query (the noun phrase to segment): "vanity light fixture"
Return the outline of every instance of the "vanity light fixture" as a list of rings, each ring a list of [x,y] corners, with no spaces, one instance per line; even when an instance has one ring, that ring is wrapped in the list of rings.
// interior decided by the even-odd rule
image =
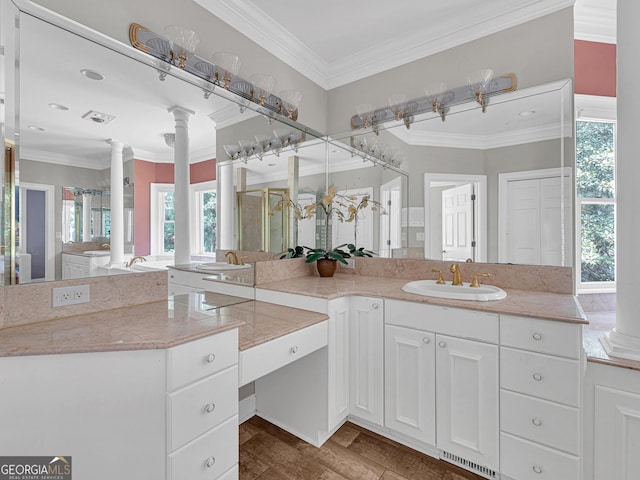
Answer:
[[[356,109],[357,113],[351,117],[351,129],[362,129],[371,128],[374,133],[378,132],[379,128],[389,121],[402,121],[408,129],[415,117],[422,114],[437,113],[444,122],[451,107],[471,102],[476,102],[481,105],[483,113],[485,112],[491,96],[509,92],[516,90],[517,80],[515,74],[510,74],[494,77],[492,70],[484,70],[469,76],[467,85],[448,89],[444,83],[433,84],[425,89],[426,96],[403,102],[389,100],[390,106],[376,110],[369,104],[359,105]]]
[[[92,80],[99,81],[104,80],[105,76],[100,73],[96,71],[88,69],[83,69],[79,72],[87,78]]]
[[[271,121],[274,114],[283,115],[292,120],[297,120],[299,105],[303,96],[294,90],[286,90],[281,93],[282,98],[273,94],[272,90],[276,87],[274,78],[264,74],[253,75],[251,83],[238,76],[242,63],[238,56],[228,52],[216,52],[207,60],[195,54],[194,50],[198,44],[197,37],[193,31],[175,26],[170,26],[165,29],[166,38],[153,32],[138,24],[132,23],[129,30],[129,37],[132,46],[159,60],[156,66],[161,81],[165,79],[172,65],[205,81],[203,88],[204,97],[208,98],[218,85],[229,93],[221,92],[217,94],[238,103],[242,112],[252,102],[258,106],[255,110]]]
[[[168,40],[170,51],[170,63],[171,63],[181,69],[185,69],[185,62],[193,55],[198,45],[200,40],[197,34],[193,31],[187,28],[176,25],[168,25],[164,30]]]
[[[261,162],[266,154],[272,153],[279,157],[280,152],[285,148],[289,148],[297,153],[298,149],[300,143],[304,142],[306,137],[305,133],[297,130],[276,129],[273,137],[261,136],[256,136],[254,140],[242,140],[234,145],[224,145],[224,149],[227,155],[230,160],[242,160],[245,164],[251,158],[258,158]]]
[[[392,151],[387,145],[378,144],[376,137],[358,137],[352,136],[350,139],[350,144],[354,151],[352,151],[352,156],[358,155],[363,158],[363,162],[370,161],[375,165],[381,165],[384,169],[388,168],[399,169],[400,165],[397,152]]]

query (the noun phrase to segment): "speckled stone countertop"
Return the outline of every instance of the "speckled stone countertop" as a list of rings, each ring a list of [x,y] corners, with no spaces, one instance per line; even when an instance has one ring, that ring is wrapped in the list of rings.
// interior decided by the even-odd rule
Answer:
[[[326,315],[214,293],[205,292],[177,295],[169,300],[63,318],[0,330],[0,356],[10,356],[150,349],[164,349],[234,328],[239,328],[239,349],[243,350],[328,319]]]
[[[222,270],[217,272],[204,270],[197,268],[198,263],[194,263],[190,264],[181,264],[173,266],[169,266],[169,269],[173,269],[183,271],[200,274],[204,279],[212,281],[218,281],[253,287],[255,282],[255,270],[252,264],[250,268],[234,270]]]
[[[552,320],[584,324],[588,323],[584,313],[575,296],[567,294],[558,294],[505,288],[508,297],[502,300],[482,302],[478,301],[450,300],[407,293],[402,290],[402,286],[410,280],[356,275],[337,274],[332,278],[309,276],[256,285],[256,288],[275,291],[330,299],[348,295],[361,295],[378,296],[386,298],[482,311],[533,317]]]

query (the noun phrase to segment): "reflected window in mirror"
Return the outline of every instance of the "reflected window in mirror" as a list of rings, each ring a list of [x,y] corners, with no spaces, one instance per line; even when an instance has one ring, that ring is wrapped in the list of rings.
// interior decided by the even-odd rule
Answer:
[[[190,190],[191,191],[192,219],[193,232],[192,239],[193,245],[192,250],[192,254],[202,256],[215,256],[217,241],[217,202],[216,181],[210,181],[191,185]]]
[[[576,124],[576,176],[577,210],[579,225],[576,246],[580,256],[577,266],[578,291],[615,291],[615,210],[616,204],[615,181],[615,121],[578,120]]]

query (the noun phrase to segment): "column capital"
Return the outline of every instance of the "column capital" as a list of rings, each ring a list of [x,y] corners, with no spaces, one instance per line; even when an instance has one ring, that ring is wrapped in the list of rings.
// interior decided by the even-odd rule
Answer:
[[[183,107],[177,106],[173,106],[168,109],[169,113],[173,114],[175,119],[178,120],[178,119],[183,120],[188,120],[189,116],[191,116],[195,115],[195,111],[190,110]]]
[[[107,139],[106,142],[107,143],[112,146],[112,148],[123,150],[125,145],[124,143],[114,139]]]

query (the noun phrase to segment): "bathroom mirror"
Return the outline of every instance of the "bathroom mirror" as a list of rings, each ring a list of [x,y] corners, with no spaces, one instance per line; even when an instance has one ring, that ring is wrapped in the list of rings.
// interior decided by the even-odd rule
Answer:
[[[358,155],[375,144],[376,155],[394,159],[407,174],[409,199],[401,221],[407,241],[403,254],[410,257],[463,261],[470,257],[473,261],[567,266],[572,264],[573,238],[572,226],[573,198],[573,91],[571,81],[566,80],[491,97],[486,113],[474,102],[451,108],[443,121],[438,114],[430,113],[414,118],[408,129],[402,122],[391,121],[380,127],[377,135],[372,129],[356,130],[335,136],[343,146],[330,149],[330,178],[346,178],[340,171],[350,162],[335,151],[354,149]],[[370,163],[362,158],[353,179],[364,175],[363,165]],[[373,221],[373,237],[381,236]]]
[[[79,186],[86,189],[109,189],[110,178],[111,139],[124,143],[124,185],[126,225],[132,223],[132,230],[125,233],[125,254],[146,255],[152,254],[150,199],[152,184],[169,184],[173,182],[173,149],[165,134],[175,132],[175,121],[168,109],[177,105],[194,112],[189,119],[190,154],[192,187],[216,180],[216,131],[238,125],[238,131],[249,139],[281,128],[296,129],[305,127],[285,118],[267,120],[250,108],[241,108],[224,93],[204,96],[200,79],[189,79],[186,73],[173,71],[161,81],[156,59],[132,49],[124,54],[21,11],[19,33],[20,45],[19,77],[20,139],[16,159],[20,182],[39,188],[51,188],[52,197],[46,196],[47,229],[44,235],[46,261],[53,264],[45,280],[61,279],[63,243],[63,186]],[[28,250],[23,241],[17,248],[18,252]],[[94,250],[97,242],[90,242],[85,249]],[[74,242],[73,248],[80,248],[82,243]],[[307,143],[315,135],[307,134]],[[65,52],[63,62],[60,56],[61,51]]]

